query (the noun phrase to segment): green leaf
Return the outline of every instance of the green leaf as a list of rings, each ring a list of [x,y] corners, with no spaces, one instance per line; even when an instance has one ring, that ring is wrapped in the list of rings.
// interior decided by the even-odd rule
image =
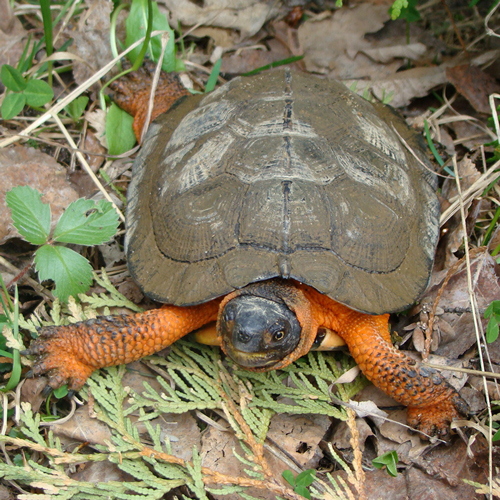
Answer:
[[[116,232],[118,225],[118,215],[111,203],[105,200],[101,200],[97,203],[92,200],[87,200],[82,198],[70,204],[59,220],[53,234],[54,241],[68,243],[90,246],[93,245],[99,245],[111,239]]]
[[[499,335],[499,324],[498,320],[496,316],[492,316],[489,320],[487,327],[486,334],[486,339],[488,343],[492,343],[492,342],[496,341]]]
[[[309,500],[311,500],[311,495],[307,488],[301,485],[294,487],[294,492]]]
[[[131,149],[136,144],[136,139],[132,129],[133,117],[124,111],[120,109],[117,105],[113,103],[108,112],[106,118],[106,134],[109,150],[109,154],[114,155],[119,155]]]
[[[52,100],[54,96],[53,91],[49,84],[42,80],[30,79],[27,84],[26,90],[23,92],[26,97],[26,101],[29,106],[36,106],[34,107],[42,106]]]
[[[400,15],[403,9],[408,7],[408,0],[395,0],[392,6],[390,7],[389,11],[392,20],[396,20]]]
[[[71,102],[64,108],[68,113],[71,117],[75,121],[79,120],[83,113],[86,107],[89,100],[88,96],[80,96]]]
[[[496,300],[491,302],[487,309],[485,310],[484,315],[485,318],[489,318],[492,314],[496,315],[500,315],[500,300]]]
[[[214,90],[215,87],[220,73],[221,64],[223,59],[219,59],[214,65],[206,85],[205,88],[205,93],[208,93]]]
[[[372,465],[381,470],[385,466],[390,476],[397,477],[397,464],[399,460],[397,452],[393,450],[386,453],[372,460]]]
[[[20,92],[24,90],[27,85],[26,81],[19,70],[7,64],[3,64],[1,69],[0,74],[1,79],[6,88],[14,92]]]
[[[3,119],[7,120],[12,118],[18,115],[23,109],[26,103],[26,98],[24,94],[16,93],[12,94],[12,93],[5,96],[1,106],[1,114]]]
[[[499,440],[500,440],[500,428],[498,431],[497,430],[493,436],[492,440],[495,442]]]
[[[147,20],[148,13],[147,0],[133,0],[131,6],[129,15],[126,21],[126,27],[127,33],[125,41],[127,48],[146,34]],[[169,37],[162,65],[162,69],[167,72],[175,71],[176,67],[175,52],[175,33],[171,28],[165,15],[160,13],[156,2],[152,2],[152,14],[153,18],[152,31],[161,30],[169,32]],[[161,54],[161,37],[157,36],[150,40],[147,52],[153,61],[157,62]],[[130,59],[133,63],[140,53],[141,48],[140,46],[129,53]]]
[[[67,384],[64,385],[54,390],[53,394],[57,399],[61,399],[65,397],[68,393],[68,388]]]
[[[282,477],[293,487],[295,486],[295,478],[293,474],[290,470],[286,470],[282,473]]]
[[[56,289],[52,292],[63,302],[67,302],[69,296],[77,297],[78,293],[84,293],[89,289],[92,282],[92,269],[88,261],[79,254],[68,248],[61,246],[44,245],[38,249],[35,255],[35,265],[41,282],[48,279],[55,281]]]
[[[50,232],[51,212],[50,205],[46,204],[41,201],[41,194],[36,190],[28,186],[20,186],[12,189],[6,194],[6,202],[11,210],[13,223],[23,238],[35,245],[43,245],[47,240]]]
[[[308,469],[308,470],[301,472],[295,479],[296,485],[299,486],[309,487],[314,481],[315,479],[316,470],[314,469]]]

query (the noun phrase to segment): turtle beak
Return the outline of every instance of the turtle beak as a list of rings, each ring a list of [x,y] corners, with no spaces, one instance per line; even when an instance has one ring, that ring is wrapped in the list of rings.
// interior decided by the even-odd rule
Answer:
[[[270,369],[295,349],[299,343],[301,334],[301,327],[294,313],[283,303],[260,297],[248,295],[240,295],[231,300],[225,305],[218,322],[218,330],[222,341],[221,345],[225,353],[237,364],[250,369]]]

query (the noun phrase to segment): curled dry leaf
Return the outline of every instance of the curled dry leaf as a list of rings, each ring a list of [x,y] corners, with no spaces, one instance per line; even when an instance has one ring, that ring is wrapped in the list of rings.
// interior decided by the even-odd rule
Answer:
[[[278,414],[272,417],[268,437],[269,446],[273,448],[274,454],[267,450],[263,453],[275,478],[281,478],[282,472],[291,468],[289,456],[304,469],[317,467],[322,456],[318,446],[330,426],[330,417],[318,415],[311,415],[305,416],[297,415]],[[244,475],[243,470],[249,467],[234,456],[233,450],[241,456],[245,456],[233,432],[223,432],[215,427],[211,427],[203,434],[201,453],[203,466],[216,470],[221,473],[237,477]],[[248,494],[255,494],[260,500],[275,500],[275,493],[258,490],[249,490]],[[227,496],[213,494],[215,499],[227,499]]]
[[[14,15],[9,0],[0,0],[0,66],[4,64],[16,65],[23,51],[25,44],[25,38],[27,38],[27,34],[18,18]],[[3,85],[0,85],[3,89]]]
[[[377,98],[381,100],[388,95],[392,95],[391,106],[396,108],[408,105],[413,98],[426,96],[430,90],[446,82],[445,69],[441,66],[437,67],[418,67],[385,76],[374,78],[370,81],[361,81],[357,82],[356,92],[362,93],[367,86]]]
[[[42,202],[51,204],[52,216],[52,230],[65,208],[73,201],[77,199],[78,195],[68,182],[65,169],[50,156],[35,149],[18,146],[0,150],[0,176],[2,180],[0,187],[0,244],[19,235],[12,223],[10,211],[5,202],[5,194],[15,186],[30,186],[42,193]]]
[[[87,15],[82,17],[78,27],[78,31],[69,30],[64,35],[74,40],[68,50],[80,57],[73,62],[73,75],[77,84],[81,84],[94,75],[100,69],[113,59],[109,42],[110,18],[113,4],[105,0],[87,0],[88,10]],[[95,86],[96,90],[100,87]]]
[[[457,261],[457,257],[453,254],[463,245],[464,237],[463,226],[459,212],[450,218],[444,227],[437,252],[435,268],[440,269],[447,269]],[[469,156],[465,156],[457,165],[461,188],[462,192],[469,188],[480,176],[480,175],[474,163]],[[441,193],[446,202],[454,200],[458,194],[456,182],[454,178],[450,177],[444,181]],[[470,212],[468,217],[467,226],[472,229],[478,214],[477,210]],[[465,207],[466,214],[470,204]]]
[[[445,311],[441,317],[453,330],[453,335],[447,334],[447,338],[441,337],[441,343],[434,353],[449,358],[457,358],[476,343],[476,338],[473,319],[470,309],[470,302],[467,283],[467,271],[464,265],[449,281],[441,296],[439,304]],[[487,252],[483,251],[474,257],[471,263],[471,270],[473,289],[479,310],[484,311],[493,300],[497,300],[500,295],[500,282],[497,272],[497,266],[495,261]],[[442,283],[446,276],[446,272],[442,272],[433,277],[431,286],[423,297],[422,302],[433,304]],[[482,314],[479,313],[479,319],[485,328],[487,323]]]
[[[112,434],[110,429],[106,424],[95,418],[92,418],[89,414],[89,408],[87,404],[78,408],[72,418],[61,424],[54,424],[51,428],[56,436],[68,438],[72,441],[86,442],[99,445],[103,445],[111,439]]]
[[[400,63],[393,67],[389,65],[376,63],[360,52],[372,48],[373,44],[364,38],[365,33],[374,33],[384,27],[384,22],[389,21],[389,13],[386,5],[374,5],[370,3],[364,3],[352,8],[344,8],[336,11],[331,17],[317,21],[313,19],[308,20],[299,27],[298,32],[299,40],[304,52],[304,62],[308,71],[327,74],[333,78],[339,79],[371,77],[393,74],[399,67]]]
[[[450,83],[454,85],[457,91],[466,98],[476,111],[487,114],[491,113],[489,101],[489,95],[493,93],[500,93],[500,85],[495,78],[483,71],[477,66],[467,64],[446,69],[446,75]]]
[[[427,51],[427,47],[421,43],[411,43],[413,44],[386,46],[384,47],[377,47],[362,50],[362,52],[372,59],[381,63],[387,63],[396,58],[401,58],[414,60],[418,60]],[[349,50],[346,52],[354,58],[356,54]]]
[[[177,27],[179,22],[186,26],[202,25],[207,26],[215,26],[234,29],[240,31],[242,38],[251,36],[259,31],[266,21],[274,18],[280,11],[278,2],[270,2],[255,0],[206,0],[201,4],[187,0],[163,0],[159,3],[164,4],[171,14],[170,25]]]

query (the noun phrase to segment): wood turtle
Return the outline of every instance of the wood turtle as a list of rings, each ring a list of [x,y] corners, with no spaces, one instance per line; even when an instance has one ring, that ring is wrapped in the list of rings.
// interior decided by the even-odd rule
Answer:
[[[174,105],[152,124],[133,168],[133,178],[128,191],[126,247],[130,272],[146,295],[167,305],[141,314],[101,318],[65,327],[47,327],[26,353],[39,355],[31,374],[48,374],[51,388],[66,384],[78,391],[96,368],[130,362],[160,350],[192,331],[215,320],[222,349],[235,362],[252,370],[270,370],[284,367],[312,349],[319,328],[326,327],[340,334],[366,377],[394,399],[408,407],[408,424],[429,435],[448,436],[450,420],[467,413],[467,405],[437,371],[422,366],[392,346],[388,326],[389,313],[402,310],[416,301],[428,283],[439,232],[439,206],[435,191],[435,178],[418,137],[388,108],[367,102],[339,83],[284,69],[248,78],[235,78],[207,96],[188,97],[179,89]],[[137,115],[135,129],[138,134],[144,121],[144,92],[132,91],[120,104]]]

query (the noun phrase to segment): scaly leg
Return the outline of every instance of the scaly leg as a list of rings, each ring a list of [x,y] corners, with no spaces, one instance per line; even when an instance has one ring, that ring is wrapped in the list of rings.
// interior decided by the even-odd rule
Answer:
[[[468,411],[467,405],[457,393],[436,370],[424,367],[419,363],[404,354],[384,339],[388,331],[388,315],[378,316],[369,316],[352,311],[346,318],[339,333],[346,342],[354,359],[368,379],[387,394],[407,407],[407,419],[409,425],[429,435],[438,435],[445,438],[448,434],[450,422],[461,414],[465,415]]]
[[[435,369],[425,367],[407,356],[392,345],[388,326],[389,314],[374,316],[354,311],[309,287],[301,286],[312,308],[312,315],[318,327],[324,326],[335,331],[344,339],[353,357],[366,377],[376,386],[400,403],[408,407],[407,416],[409,425],[429,435],[445,437],[449,434],[449,425],[452,420],[468,413],[468,406],[459,395]]]
[[[41,334],[23,354],[39,356],[30,374],[34,376],[47,374],[49,378],[49,386],[56,389],[67,382],[70,390],[80,390],[89,376],[98,368],[132,362],[163,349],[190,332],[217,318],[220,299],[216,299],[198,306],[180,307],[168,305],[139,314],[103,317],[67,326],[47,327],[42,330]]]

